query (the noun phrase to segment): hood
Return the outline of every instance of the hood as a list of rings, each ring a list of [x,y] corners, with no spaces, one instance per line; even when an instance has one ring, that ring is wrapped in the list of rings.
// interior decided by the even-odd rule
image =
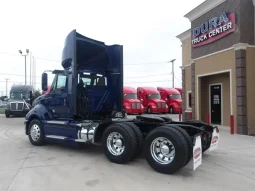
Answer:
[[[170,101],[173,103],[179,105],[182,103],[182,99],[174,99]]]
[[[41,103],[42,100],[44,100],[47,94],[43,94],[45,95],[42,95],[38,97],[33,101],[32,105],[33,107],[39,103]]]
[[[126,103],[130,103],[137,102],[141,103],[142,102],[138,99],[124,99],[125,104]]]
[[[165,103],[165,101],[161,99],[153,99],[149,101],[156,104],[159,103]]]

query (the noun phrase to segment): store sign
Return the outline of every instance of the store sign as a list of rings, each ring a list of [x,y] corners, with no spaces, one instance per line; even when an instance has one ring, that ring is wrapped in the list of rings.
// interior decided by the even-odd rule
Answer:
[[[224,37],[229,34],[235,31],[235,13],[229,14],[228,16],[226,12],[224,12],[218,17],[216,17],[211,19],[207,22],[204,23],[199,27],[194,28],[192,32],[192,45],[193,47],[197,47],[211,43],[219,39]]]

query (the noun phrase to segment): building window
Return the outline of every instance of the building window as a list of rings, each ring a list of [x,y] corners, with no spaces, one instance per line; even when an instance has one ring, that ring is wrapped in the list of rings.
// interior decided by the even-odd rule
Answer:
[[[193,92],[189,91],[187,93],[187,99],[186,103],[187,103],[186,107],[188,110],[191,109],[192,103],[192,93]]]

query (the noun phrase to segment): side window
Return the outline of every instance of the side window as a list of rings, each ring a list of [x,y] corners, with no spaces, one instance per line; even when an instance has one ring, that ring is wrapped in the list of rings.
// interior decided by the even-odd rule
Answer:
[[[50,92],[54,91],[55,90],[56,90],[57,77],[59,76],[55,75],[54,79],[51,86]]]
[[[61,89],[66,88],[67,77],[63,75],[58,75],[57,84],[56,85],[56,89]]]

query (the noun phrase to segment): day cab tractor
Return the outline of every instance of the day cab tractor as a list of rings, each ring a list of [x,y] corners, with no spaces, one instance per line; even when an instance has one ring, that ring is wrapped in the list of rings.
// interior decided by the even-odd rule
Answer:
[[[157,89],[160,93],[162,99],[165,100],[166,103],[169,109],[169,113],[173,114],[180,113],[182,112],[182,108],[181,106],[182,102],[181,95],[178,90],[174,89],[175,88],[158,87],[157,88]]]
[[[159,92],[156,88],[150,87],[138,87],[137,89],[137,93],[138,97],[141,101],[143,105],[146,109],[147,113],[151,114],[152,113],[168,113],[168,107],[165,101],[161,99],[160,93]]]
[[[50,92],[41,96],[34,101],[33,107],[26,116],[24,121],[25,129],[25,133],[28,137],[32,145],[39,146],[46,144],[50,140],[63,141],[67,143],[78,144],[85,143],[95,145],[102,146],[106,157],[109,161],[119,164],[123,164],[128,162],[143,154],[149,165],[157,172],[171,174],[176,172],[193,160],[193,169],[196,169],[201,164],[202,158],[202,152],[209,150],[213,150],[217,147],[219,139],[219,132],[218,128],[199,121],[188,121],[182,122],[174,121],[167,117],[139,115],[132,119],[127,118],[123,109],[123,45],[106,45],[102,42],[86,37],[73,30],[66,37],[62,55],[62,64],[63,70],[54,70],[55,77],[52,83]],[[46,90],[48,86],[48,75],[45,71],[42,75],[42,90]]]
[[[144,113],[144,107],[141,102],[137,97],[137,92],[135,88],[131,87],[124,87],[123,90],[124,102],[123,107],[124,105],[124,109],[127,114],[140,114]]]
[[[182,98],[182,91],[183,93],[182,88],[176,88],[174,89],[178,90]]]

